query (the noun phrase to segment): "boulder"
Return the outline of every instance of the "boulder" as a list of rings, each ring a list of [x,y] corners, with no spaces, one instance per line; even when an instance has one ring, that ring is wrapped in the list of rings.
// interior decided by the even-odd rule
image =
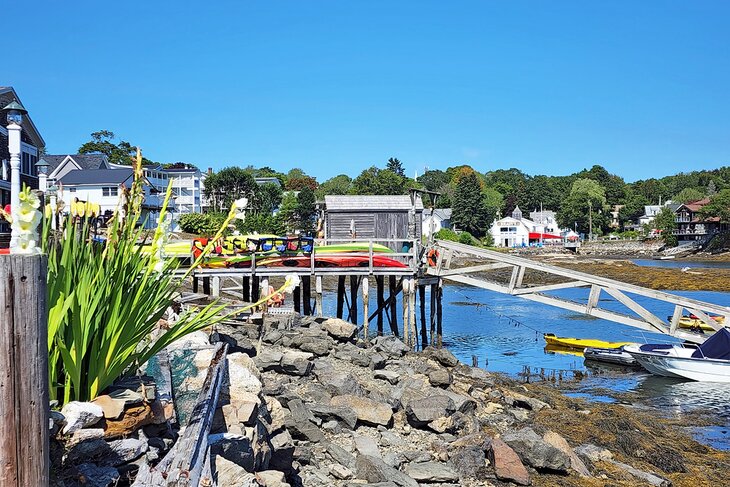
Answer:
[[[528,472],[522,463],[519,457],[512,448],[500,439],[493,439],[490,444],[488,455],[489,460],[495,471],[496,477],[501,480],[513,482],[519,485],[530,485],[530,477]]]
[[[346,467],[352,471],[355,467],[355,457],[341,447],[333,443],[327,442],[325,445],[325,451],[328,456],[334,461]]]
[[[447,396],[431,396],[421,399],[410,400],[406,408],[406,413],[408,421],[411,425],[418,427],[423,427],[439,418],[453,414],[455,411],[454,402]]]
[[[440,387],[445,388],[449,386],[452,381],[452,377],[448,370],[443,368],[433,370],[428,376],[430,384],[435,387]]]
[[[286,374],[298,376],[307,376],[311,371],[313,365],[311,361],[313,355],[307,352],[287,351],[282,355],[279,371]]]
[[[534,411],[538,411],[544,408],[550,408],[550,406],[546,403],[537,399],[533,398],[512,391],[504,394],[504,402],[512,406]]]
[[[613,460],[609,460],[610,463],[631,475],[655,487],[671,487],[672,482],[668,480],[651,473],[639,470],[627,464]]]
[[[477,447],[473,446],[471,447],[459,448],[451,452],[449,462],[453,468],[461,477],[470,478],[484,478],[486,475],[486,460],[485,453],[481,446]]]
[[[391,357],[401,357],[407,353],[409,349],[401,340],[394,336],[390,335],[386,336],[379,336],[373,339],[371,343],[376,350],[385,354]]]
[[[356,472],[357,478],[365,480],[372,483],[392,481],[397,487],[419,487],[418,482],[412,478],[396,469],[388,465],[381,459],[364,455],[358,455],[356,459]]]
[[[352,409],[355,413],[359,422],[369,425],[380,425],[387,426],[391,423],[393,415],[391,406],[387,404],[378,402],[371,399],[350,395],[335,396],[331,400],[330,405],[337,407],[346,407]]]
[[[290,487],[290,484],[287,483],[283,472],[275,470],[264,470],[256,473],[256,480],[260,486],[265,487]]]
[[[347,480],[353,478],[353,472],[346,467],[338,464],[332,464],[329,468],[330,475],[335,478],[341,480]]]
[[[100,467],[93,464],[86,463],[78,466],[77,470],[79,474],[79,480],[81,484],[86,487],[108,487],[114,485],[116,485],[120,478],[120,475],[116,468],[112,467]]]
[[[361,396],[363,395],[363,391],[357,379],[352,373],[348,372],[335,371],[334,369],[330,369],[320,370],[318,364],[314,369],[314,373],[321,384],[333,395],[345,395],[347,394]]]
[[[387,381],[391,384],[397,384],[400,378],[400,374],[396,372],[388,370],[377,370],[374,374],[374,378]]]
[[[242,353],[254,358],[257,353],[254,343],[248,336],[245,330],[238,326],[234,326],[223,324],[215,325],[215,329],[211,334],[209,338],[211,344],[220,342],[227,343],[229,347],[229,354]]]
[[[326,421],[334,420],[350,429],[355,429],[358,417],[355,411],[347,407],[339,407],[315,403],[309,405],[309,409],[313,415]]]
[[[80,442],[69,449],[66,455],[66,463],[70,464],[85,463],[92,463],[102,467],[116,467],[134,460],[143,455],[148,449],[147,441],[131,438],[107,442],[102,439],[94,439]]]
[[[324,321],[322,324],[323,329],[331,336],[337,340],[345,342],[350,341],[357,335],[357,327],[343,320],[335,318],[331,318]]]
[[[316,356],[323,356],[328,355],[332,348],[332,344],[328,340],[315,338],[309,338],[302,341],[298,348],[303,351],[312,353]]]
[[[354,435],[354,441],[355,447],[357,451],[360,455],[366,455],[372,457],[378,458],[382,458],[377,444],[375,440],[370,437],[362,435]]]
[[[613,459],[613,454],[608,450],[604,448],[597,446],[593,444],[582,444],[574,449],[576,454],[587,459],[591,462],[606,461]]]
[[[570,459],[570,467],[582,477],[589,477],[592,476],[584,463],[571,448],[567,441],[560,435],[552,431],[547,431],[543,437],[544,441],[565,453]]]
[[[374,353],[370,352],[370,362],[369,366],[371,370],[377,370],[382,369],[386,366],[387,362],[387,358],[384,354],[378,353]]]
[[[215,481],[215,485],[223,486],[226,485],[248,487],[259,486],[255,479],[255,475],[246,471],[243,467],[222,457],[217,455],[212,455],[212,468],[213,466],[212,476]]]
[[[425,462],[423,463],[410,463],[405,469],[406,474],[415,480],[421,483],[432,483],[455,482],[459,480],[459,474],[452,468],[449,465],[435,462]]]
[[[64,417],[66,423],[62,430],[63,434],[70,434],[76,431],[93,425],[100,421],[104,416],[104,412],[101,406],[97,404],[86,402],[71,401],[62,408],[61,413]]]
[[[457,358],[446,348],[439,348],[427,347],[423,352],[426,356],[438,362],[442,365],[448,367],[452,367],[456,366],[459,362]]]
[[[241,435],[224,434],[219,436],[217,435],[211,439],[210,451],[212,455],[223,458],[241,467],[248,472],[253,472],[256,466],[255,455],[252,440],[246,437]]]
[[[570,457],[565,453],[557,448],[546,442],[529,427],[525,427],[519,431],[504,435],[503,439],[520,457],[524,462],[537,469],[547,469],[555,471],[566,472],[570,469],[571,465]]]
[[[254,362],[258,368],[262,371],[266,371],[273,370],[278,371],[283,355],[282,353],[276,351],[268,350],[263,350],[254,358]]]
[[[271,458],[269,462],[269,468],[284,471],[288,471],[292,468],[292,464],[294,457],[295,448],[292,436],[287,429],[282,429],[277,432],[274,432],[269,439],[272,450]],[[226,484],[218,484],[222,485]]]

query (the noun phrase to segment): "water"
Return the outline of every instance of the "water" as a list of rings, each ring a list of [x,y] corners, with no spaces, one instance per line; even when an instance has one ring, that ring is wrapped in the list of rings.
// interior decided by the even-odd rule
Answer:
[[[617,367],[601,366],[598,375],[595,368],[586,367],[582,356],[546,351],[543,333],[553,333],[560,336],[646,343],[677,342],[674,338],[658,333],[652,333],[628,326],[469,286],[450,284],[444,287],[443,304],[444,343],[463,363],[472,364],[472,355],[477,357],[479,366],[491,371],[500,372],[516,377],[526,366],[564,372],[569,378],[572,371],[589,372],[589,378],[581,382],[576,390],[571,390],[569,394],[599,402],[622,401],[621,394],[629,394],[637,402],[667,414],[680,414],[697,409],[710,414],[724,423],[719,429],[701,428],[691,430],[698,439],[714,446],[730,449],[730,438],[724,432],[730,431],[730,384],[715,384],[678,381],[652,376],[644,372]],[[702,291],[678,291],[676,294],[730,307],[730,293]],[[631,295],[637,302],[661,318],[672,314],[673,305],[643,297]],[[549,294],[586,303],[588,294],[587,289],[565,289]],[[601,307],[626,313],[624,306],[603,294],[599,303]],[[327,299],[324,304],[324,314],[335,315],[335,300]],[[402,306],[398,302],[398,319],[402,328]],[[371,295],[370,314],[376,309],[376,303]],[[430,300],[427,291],[426,301],[427,307]],[[389,330],[386,319],[385,330]]]
[[[708,261],[695,261],[673,260],[634,259],[630,261],[640,266],[653,267],[676,268],[682,268],[686,267],[695,268],[719,268],[723,269],[730,268],[730,262]]]

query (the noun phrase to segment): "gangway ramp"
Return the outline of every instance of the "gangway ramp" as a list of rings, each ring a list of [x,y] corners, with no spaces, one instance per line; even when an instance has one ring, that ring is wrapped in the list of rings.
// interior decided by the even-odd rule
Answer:
[[[541,303],[655,332],[659,332],[695,343],[701,343],[709,336],[679,328],[679,321],[685,309],[716,330],[725,326],[713,319],[711,315],[730,317],[730,308],[666,292],[646,288],[599,276],[547,264],[526,258],[449,241],[436,240],[433,247],[439,252],[436,265],[428,268],[427,274],[453,281]],[[663,319],[635,301],[632,295],[641,296],[674,305],[671,318]],[[562,281],[552,284],[529,286],[522,285],[526,270],[548,274]],[[568,288],[585,289],[587,295],[584,302],[548,294],[552,291]],[[609,310],[599,306],[603,292],[625,307],[626,313]],[[508,281],[484,278],[484,273],[497,269],[512,269]],[[452,267],[454,255],[469,257],[470,265],[462,267]]]

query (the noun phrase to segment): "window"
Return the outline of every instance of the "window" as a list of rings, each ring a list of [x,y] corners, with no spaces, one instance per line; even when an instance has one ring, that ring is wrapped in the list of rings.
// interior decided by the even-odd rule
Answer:
[[[68,190],[67,191],[71,193],[75,193],[76,192],[76,188],[74,187],[70,187],[66,189]]]
[[[103,196],[117,196],[118,194],[118,188],[116,187],[102,187],[102,192]]]

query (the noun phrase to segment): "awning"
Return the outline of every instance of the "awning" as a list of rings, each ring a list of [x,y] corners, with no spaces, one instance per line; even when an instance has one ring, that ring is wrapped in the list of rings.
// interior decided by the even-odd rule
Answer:
[[[552,240],[556,239],[558,240],[562,240],[562,237],[558,235],[549,234],[545,233],[535,233],[531,232],[530,234],[529,232],[529,240]]]

